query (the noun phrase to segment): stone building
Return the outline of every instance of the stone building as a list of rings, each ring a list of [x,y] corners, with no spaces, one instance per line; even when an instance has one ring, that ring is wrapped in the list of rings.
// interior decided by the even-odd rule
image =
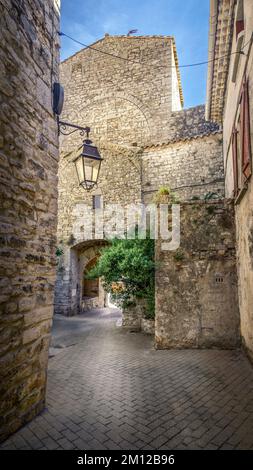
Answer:
[[[53,81],[58,81],[59,48],[57,31],[59,27],[59,0],[29,0],[25,1],[9,0],[2,0],[0,22],[0,143],[1,191],[1,295],[0,366],[1,372],[0,389],[0,439],[3,439],[42,410],[45,402],[45,396],[49,342],[53,310],[53,297],[56,266],[55,257],[56,243],[58,142],[56,122],[53,115],[51,102]]]
[[[183,97],[175,43],[173,37],[131,37],[106,35],[103,39],[65,60],[60,67],[61,82],[64,86],[66,99],[63,111],[63,120],[68,120],[82,126],[87,125],[91,126],[91,138],[100,150],[103,160],[97,188],[87,193],[79,185],[72,160],[80,143],[80,137],[77,133],[61,137],[61,152],[59,174],[59,208],[58,231],[59,261],[55,300],[55,312],[67,315],[73,315],[92,306],[104,306],[107,301],[99,281],[88,285],[84,275],[97,259],[101,245],[105,243],[102,235],[95,240],[87,235],[87,226],[92,224],[92,209],[103,203],[105,211],[108,204],[150,203],[161,186],[168,186],[178,194],[182,203],[185,223],[183,242],[186,257],[182,263],[175,262],[172,254],[161,252],[159,242],[157,248],[158,269],[156,279],[156,347],[203,347],[208,346],[235,347],[238,343],[238,312],[235,285],[236,279],[233,224],[224,222],[233,217],[233,210],[224,203],[224,179],[222,149],[222,134],[219,125],[205,120],[205,107],[201,106],[183,110]],[[179,263],[181,284],[181,304],[172,290],[173,279],[178,278]],[[194,220],[199,218],[200,226],[191,226],[187,234],[187,225],[194,211]],[[220,202],[214,205],[202,202],[207,198],[213,197]],[[190,241],[195,230],[200,230],[195,245]],[[182,327],[175,314],[179,307],[178,318],[185,318]],[[205,310],[206,303],[210,304],[210,298],[213,303]],[[86,205],[90,207],[91,214],[87,213]]]
[[[182,109],[183,99],[179,70],[176,65],[178,62],[174,38],[170,37],[150,36],[143,37],[113,36],[105,35],[105,37],[91,46],[80,51],[61,63],[61,82],[65,89],[64,118],[76,123],[88,123],[92,130],[92,137],[97,143],[101,139],[119,144],[136,144],[140,146],[149,141],[160,140],[167,135],[170,113]]]
[[[211,0],[211,15],[215,15],[215,21],[211,22],[209,42],[209,59],[213,60],[225,55],[222,60],[216,60],[209,64],[207,90],[206,118],[223,125],[223,147],[225,182],[225,194],[233,203],[235,211],[237,256],[238,286],[240,313],[240,327],[243,344],[249,356],[253,359],[253,190],[252,167],[253,131],[253,53],[252,49],[253,35],[253,5],[252,0]]]

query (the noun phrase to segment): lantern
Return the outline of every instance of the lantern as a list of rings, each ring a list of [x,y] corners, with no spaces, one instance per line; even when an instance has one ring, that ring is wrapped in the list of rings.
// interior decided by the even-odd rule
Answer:
[[[92,141],[88,139],[84,140],[81,154],[76,157],[74,161],[73,161],[75,165],[79,183],[83,188],[87,190],[91,190],[97,183],[98,178],[102,159],[96,146],[92,145]]]

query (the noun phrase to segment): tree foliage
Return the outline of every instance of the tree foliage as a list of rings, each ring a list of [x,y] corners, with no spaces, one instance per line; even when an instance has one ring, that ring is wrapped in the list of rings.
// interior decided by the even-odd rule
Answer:
[[[154,255],[154,241],[149,238],[143,239],[120,239],[114,238],[107,247],[103,248],[97,263],[87,275],[87,279],[93,279],[98,277],[102,278],[103,285],[106,291],[111,294],[112,299],[118,306],[123,307],[134,304],[138,298],[146,299],[146,315],[149,319],[154,317],[155,266]]]

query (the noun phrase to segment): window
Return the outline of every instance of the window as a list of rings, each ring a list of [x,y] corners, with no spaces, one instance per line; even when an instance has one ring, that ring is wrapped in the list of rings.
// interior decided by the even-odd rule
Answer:
[[[102,200],[101,195],[93,195],[92,198],[92,208],[95,209],[100,209],[102,206]]]
[[[251,146],[250,133],[249,98],[248,85],[246,78],[243,82],[240,98],[240,103],[235,126],[233,130],[232,139],[233,168],[234,180],[234,196],[236,197],[240,190],[246,186],[247,180],[250,178],[252,171]]]

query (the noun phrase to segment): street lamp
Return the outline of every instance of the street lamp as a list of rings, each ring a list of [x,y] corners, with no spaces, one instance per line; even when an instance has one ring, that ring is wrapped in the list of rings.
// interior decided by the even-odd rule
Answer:
[[[92,141],[89,138],[90,128],[76,125],[72,123],[64,122],[59,119],[62,110],[64,99],[64,92],[63,88],[59,83],[55,83],[53,90],[53,110],[57,117],[58,130],[58,134],[69,135],[77,131],[83,136],[86,134],[87,138],[83,141],[82,152],[72,161],[75,165],[80,186],[89,191],[97,184],[102,159],[96,146],[92,145]]]
[[[73,161],[75,165],[78,178],[80,186],[89,191],[97,184],[102,159],[96,146],[92,145],[92,141],[89,138],[89,132],[90,131],[86,130],[87,134],[87,139],[84,140],[83,144],[82,151]]]

